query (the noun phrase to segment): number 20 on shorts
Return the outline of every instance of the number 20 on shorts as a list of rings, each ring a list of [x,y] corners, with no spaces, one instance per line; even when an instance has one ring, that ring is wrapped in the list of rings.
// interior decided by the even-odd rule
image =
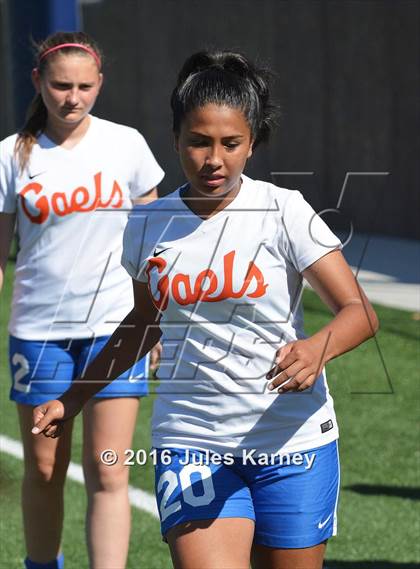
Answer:
[[[159,479],[157,486],[157,493],[161,492],[166,485],[160,504],[160,512],[162,523],[171,515],[181,509],[181,501],[177,500],[168,505],[168,502],[171,496],[180,485],[183,499],[186,503],[194,507],[205,506],[211,503],[215,497],[215,492],[212,477],[211,469],[206,465],[201,465],[187,464],[180,470],[178,474],[170,470],[163,472]],[[203,488],[203,493],[197,497],[193,491],[193,485],[191,477],[195,473],[200,475]]]

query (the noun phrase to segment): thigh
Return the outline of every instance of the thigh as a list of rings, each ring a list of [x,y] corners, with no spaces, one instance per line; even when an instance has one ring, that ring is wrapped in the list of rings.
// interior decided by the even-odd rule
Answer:
[[[220,518],[209,520],[193,521],[175,526],[167,533],[167,540],[170,548],[174,569],[180,569],[238,569],[248,569],[250,562],[250,553],[254,531],[254,523],[251,519],[241,518]]]
[[[95,398],[137,397],[148,395],[149,353],[147,355],[95,395]],[[83,376],[84,371],[89,364],[103,348],[109,339],[109,336],[102,336],[87,340],[84,340],[77,366],[77,375]]]
[[[29,405],[38,405],[52,399],[56,399],[70,387],[75,371],[75,362],[72,352],[72,341],[32,341],[24,340],[11,336],[9,340],[9,352],[12,383],[10,398],[18,403]]]
[[[123,398],[115,398],[93,399],[86,404],[83,411],[83,453],[85,466],[94,465],[101,467],[101,452],[108,449],[114,450],[118,459],[115,465],[106,466],[107,469],[123,469],[128,476],[128,466],[122,466],[125,459],[124,451],[132,446],[132,442],[139,406],[139,399],[135,397],[127,397]]]
[[[254,544],[252,554],[252,569],[322,569],[326,546],[325,542],[312,547],[296,549],[277,549]]]
[[[245,467],[251,470],[252,480],[248,480],[252,496],[256,516],[255,545],[276,549],[304,549],[320,545],[336,533],[336,519],[339,485],[339,468],[337,442],[335,441],[320,448],[284,456],[267,466]]]

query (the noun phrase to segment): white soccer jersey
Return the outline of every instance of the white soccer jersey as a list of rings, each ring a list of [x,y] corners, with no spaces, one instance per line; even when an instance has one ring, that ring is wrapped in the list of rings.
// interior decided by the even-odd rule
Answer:
[[[16,134],[0,142],[0,212],[17,213],[19,248],[16,266],[12,311],[9,327],[10,334],[26,340],[80,338],[111,334],[117,325],[132,307],[132,291],[131,282],[120,263],[122,239],[128,212],[132,206],[131,200],[147,192],[159,183],[164,174],[143,137],[137,130],[91,116],[88,131],[80,142],[70,150],[57,145],[44,135],[40,136],[33,148],[27,170],[20,174],[14,154]]]
[[[262,449],[266,452],[288,452],[314,448],[328,443],[337,438],[338,433],[333,405],[323,372],[312,390],[281,395],[267,391],[266,373],[272,368],[276,349],[288,342],[305,337],[300,300],[302,271],[330,251],[340,246],[340,242],[297,191],[291,191],[244,177],[238,196],[224,209],[205,221],[194,214],[180,198],[180,190],[143,208],[134,208],[125,231],[122,263],[132,277],[142,282],[148,282],[153,300],[163,313],[161,321],[163,352],[159,372],[160,384],[153,417],[153,445],[157,447],[199,448],[242,455],[244,449]]]

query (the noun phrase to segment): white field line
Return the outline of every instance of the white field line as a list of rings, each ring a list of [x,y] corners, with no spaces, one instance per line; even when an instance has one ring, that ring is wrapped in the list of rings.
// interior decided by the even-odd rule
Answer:
[[[129,486],[129,498],[130,502],[133,506],[150,514],[154,517],[158,519],[159,517],[155,499],[153,495],[140,489]],[[18,459],[23,460],[23,448],[20,442],[0,434],[0,451],[10,455]],[[84,478],[81,465],[71,462],[70,462],[67,474],[68,479],[84,484]]]

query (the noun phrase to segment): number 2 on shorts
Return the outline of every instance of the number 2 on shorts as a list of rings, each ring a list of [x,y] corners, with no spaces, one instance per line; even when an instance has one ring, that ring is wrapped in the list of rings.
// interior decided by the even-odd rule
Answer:
[[[14,382],[14,390],[24,393],[28,393],[30,390],[30,384],[21,383],[21,380],[28,374],[29,370],[29,365],[28,361],[24,355],[16,352],[12,358],[12,364],[16,366],[20,366],[16,371],[13,376]]]

